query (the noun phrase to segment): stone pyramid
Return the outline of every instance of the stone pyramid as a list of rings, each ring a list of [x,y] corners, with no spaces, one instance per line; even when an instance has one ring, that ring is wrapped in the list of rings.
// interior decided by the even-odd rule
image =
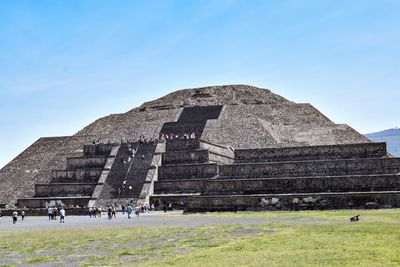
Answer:
[[[282,196],[272,196],[268,194],[312,193],[311,199],[318,198],[330,202],[320,194],[339,190],[318,186],[310,186],[309,190],[296,190],[296,184],[290,190],[270,188],[268,179],[288,178],[293,183],[299,183],[298,177],[324,177],[317,182],[329,183],[328,177],[335,176],[352,180],[356,175],[396,175],[392,179],[397,183],[398,161],[387,154],[385,144],[374,144],[346,124],[335,124],[311,105],[294,103],[268,90],[245,85],[229,85],[180,90],[144,104],[125,113],[106,116],[95,121],[72,136],[40,138],[0,171],[0,204],[17,203],[21,206],[40,207],[51,205],[84,206],[126,200],[154,201],[161,205],[168,203],[185,208],[199,209],[245,209],[248,202],[252,208],[260,207],[260,203],[271,205],[272,199],[286,208],[288,204],[281,203]],[[220,187],[228,186],[225,182],[241,181],[233,191],[226,190],[224,195],[221,190],[211,189],[198,190],[199,185],[211,179]],[[222,201],[227,194],[231,197],[241,195],[247,196],[236,200],[238,205],[231,205]],[[194,183],[189,181],[190,186],[183,191],[179,189],[178,177],[183,182],[190,179],[205,180]],[[393,188],[387,182],[378,186],[396,197],[397,184]],[[249,191],[241,190],[251,181],[265,189]],[[155,141],[161,134],[178,136],[179,140]],[[129,191],[120,192],[123,180],[135,187]],[[137,154],[131,162],[125,163],[131,148],[135,148]],[[195,133],[196,140],[181,140],[184,133]],[[340,198],[346,192],[358,192],[356,187],[342,188]],[[286,203],[297,199],[303,205],[303,196],[287,197]],[[142,135],[153,142],[139,143],[136,139]],[[373,158],[374,168],[367,168],[365,160]],[[376,198],[368,196],[364,202],[375,202]],[[349,197],[343,201],[342,208],[352,201]],[[328,171],[313,172],[317,167]],[[224,203],[218,207],[213,201]],[[378,187],[370,185],[368,191]],[[368,176],[363,179],[376,179]]]

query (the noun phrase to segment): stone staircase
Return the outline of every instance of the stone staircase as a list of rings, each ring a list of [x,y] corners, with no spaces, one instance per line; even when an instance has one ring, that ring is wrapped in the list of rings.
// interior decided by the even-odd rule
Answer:
[[[179,150],[177,145],[168,140],[166,152],[163,156],[163,165],[159,167],[158,180],[154,186],[154,194],[151,199],[156,205],[160,205],[172,203],[174,207],[194,211],[231,210],[277,210],[310,209],[327,209],[400,207],[400,158],[392,158],[387,153],[385,143],[371,143],[340,145],[235,150],[234,163],[216,161],[203,155],[208,153],[203,151],[187,156],[197,150],[201,151],[200,143],[196,144],[191,140],[179,141]]]
[[[53,178],[51,182],[47,184],[35,184],[35,197],[18,199],[17,206],[21,207],[38,208],[53,206],[78,207],[87,207],[89,202],[98,199],[94,194],[97,187],[102,186],[109,173],[119,149],[119,145],[115,144],[97,144],[93,145],[84,145],[83,150],[83,155],[79,157],[67,157],[66,170],[53,170]]]
[[[129,169],[125,178],[127,182],[126,187],[132,186],[132,191],[126,189],[120,194],[120,198],[139,198],[143,188],[147,176],[150,169],[155,168],[152,166],[153,158],[158,143],[145,143],[141,144],[137,143],[131,144],[137,151],[133,160],[129,164],[131,165]]]

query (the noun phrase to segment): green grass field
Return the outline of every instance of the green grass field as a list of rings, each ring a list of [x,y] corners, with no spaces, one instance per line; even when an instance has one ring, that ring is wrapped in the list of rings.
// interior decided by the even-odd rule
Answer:
[[[379,210],[357,211],[347,211],[270,212],[266,213],[245,212],[233,213],[217,213],[199,214],[194,216],[229,217],[250,217],[269,216],[277,218],[277,222],[266,224],[248,224],[218,225],[198,227],[186,227],[182,226],[164,227],[92,228],[69,228],[65,230],[54,230],[0,231],[0,263],[11,266],[20,264],[36,266],[43,264],[52,264],[68,266],[196,266],[355,266],[400,266],[400,210]],[[362,221],[351,224],[347,219],[356,213],[361,214]]]

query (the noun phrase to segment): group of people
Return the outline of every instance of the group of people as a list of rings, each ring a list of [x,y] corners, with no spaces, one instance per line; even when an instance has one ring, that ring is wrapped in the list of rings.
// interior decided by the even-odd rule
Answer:
[[[117,193],[118,199],[122,193],[125,192],[126,192],[127,189],[129,193],[131,193],[133,189],[133,187],[131,185],[127,186],[127,182],[125,179],[122,184],[122,186],[117,189]]]
[[[13,224],[16,224],[17,223],[19,214],[17,210],[14,210],[11,215]],[[23,210],[22,209],[20,213],[21,217],[21,220],[24,221],[25,215],[25,211]],[[0,219],[2,218],[3,214],[2,210],[0,208]]]
[[[182,135],[171,133],[162,133],[157,137],[152,138],[154,137],[147,138],[143,135],[140,135],[139,138],[123,138],[119,141],[115,143],[117,143],[121,144],[126,143],[130,144],[134,143],[145,144],[151,144],[160,140],[164,140],[183,139],[196,139],[197,137],[196,133],[193,131],[191,134],[185,133]],[[91,143],[94,145],[99,144],[103,143],[98,140]],[[105,143],[108,144],[113,144],[109,140]]]
[[[48,216],[49,220],[57,220],[57,215],[61,216],[60,217],[60,223],[65,223],[65,217],[66,213],[64,207],[62,207],[59,209],[56,207],[48,207]]]
[[[170,134],[165,133],[161,133],[160,136],[160,140],[166,140],[183,139],[196,139],[196,135],[195,132],[192,132],[190,135],[186,133],[185,133],[181,136],[177,134],[170,133]]]
[[[155,210],[154,204],[144,203],[146,204],[139,204],[133,207],[129,203],[126,207],[123,205],[120,206],[120,210],[124,216],[126,212],[128,219],[132,218],[132,216],[133,212],[138,218],[141,212],[142,213],[153,211]],[[110,206],[106,209],[107,211],[107,216],[109,220],[116,218],[117,210],[117,204],[113,204],[115,205]],[[94,218],[98,217],[101,218],[101,213],[102,211],[100,207],[90,207],[88,211],[89,211],[89,217]]]
[[[139,217],[139,213],[140,211],[139,206],[136,205],[133,210],[132,207],[130,205],[129,203],[126,209],[125,211],[125,206],[123,204],[121,207],[123,215],[124,215],[124,214],[126,210],[127,216],[128,214],[128,219],[132,218],[131,217],[132,212],[134,212],[137,217]]]
[[[128,146],[127,160],[125,160],[124,156],[120,156],[122,157],[120,159],[123,164],[127,164],[125,163],[129,162],[134,159],[135,156],[137,151],[135,151],[139,148],[137,146],[136,150],[134,149],[132,144],[129,143]]]
[[[101,215],[102,211],[100,207],[90,207],[89,210],[89,215],[92,219],[92,217],[94,218],[98,217],[101,218]]]
[[[133,212],[138,218],[141,213],[149,212],[155,210],[155,204],[144,203],[146,204],[138,204],[133,207],[129,203],[126,208],[123,204],[120,207],[123,215],[127,214],[128,219],[131,219]],[[57,216],[59,216],[59,223],[65,223],[65,219],[66,213],[64,207],[59,208],[55,207],[48,207],[47,213],[49,220],[57,220]],[[102,210],[100,207],[90,207],[88,211],[91,218],[97,218],[95,217],[101,218]],[[116,218],[117,210],[117,203],[107,208],[107,215],[109,220]],[[25,211],[21,209],[20,213],[17,211],[13,211],[11,216],[14,224],[16,224],[18,220],[18,216],[21,216],[21,220],[24,221],[25,215]],[[174,210],[171,203],[168,204],[164,203],[163,207],[164,213],[168,210]],[[0,219],[2,216],[2,211],[0,208]]]

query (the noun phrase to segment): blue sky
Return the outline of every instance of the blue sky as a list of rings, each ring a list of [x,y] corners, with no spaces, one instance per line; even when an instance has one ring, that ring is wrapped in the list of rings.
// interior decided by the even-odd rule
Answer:
[[[0,143],[0,168],[40,137],[71,135],[97,118],[113,113],[124,112],[142,103],[178,89],[221,84],[248,84],[266,88],[296,102],[309,102],[337,123],[346,123],[363,133],[400,126],[400,74],[400,1],[378,0],[286,1],[282,0],[204,1],[154,1],[88,0],[50,1],[38,0],[24,1],[0,0]]]

